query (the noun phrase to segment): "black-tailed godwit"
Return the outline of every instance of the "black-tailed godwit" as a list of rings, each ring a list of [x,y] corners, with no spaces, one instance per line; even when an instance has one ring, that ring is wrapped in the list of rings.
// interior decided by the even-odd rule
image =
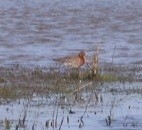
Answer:
[[[68,56],[60,58],[54,59],[53,60],[58,62],[66,66],[68,66],[72,68],[80,68],[86,61],[86,55],[84,51],[81,51],[78,55],[72,56]]]

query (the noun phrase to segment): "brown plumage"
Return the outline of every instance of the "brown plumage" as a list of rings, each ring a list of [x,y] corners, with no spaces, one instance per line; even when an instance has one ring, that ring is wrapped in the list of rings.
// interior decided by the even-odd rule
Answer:
[[[81,51],[78,55],[74,56],[68,56],[60,58],[54,59],[53,60],[61,63],[66,66],[68,66],[72,68],[80,68],[86,61],[86,55],[84,51]]]

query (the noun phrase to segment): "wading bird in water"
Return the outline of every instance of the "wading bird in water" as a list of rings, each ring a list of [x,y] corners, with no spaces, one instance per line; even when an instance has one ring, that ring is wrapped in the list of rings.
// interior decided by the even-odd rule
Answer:
[[[78,55],[72,56],[68,56],[60,58],[54,59],[53,60],[58,62],[62,64],[71,68],[78,68],[79,69],[83,64],[84,66],[84,64],[86,61],[86,55],[84,51],[81,51]]]

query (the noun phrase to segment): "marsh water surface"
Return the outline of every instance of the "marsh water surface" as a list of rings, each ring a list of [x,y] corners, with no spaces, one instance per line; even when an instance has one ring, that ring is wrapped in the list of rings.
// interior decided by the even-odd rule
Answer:
[[[79,52],[79,50],[85,50],[88,56],[88,59],[91,58],[95,51],[99,42],[101,48],[100,52],[101,62],[111,62],[114,49],[116,44],[114,59],[114,63],[119,64],[142,64],[142,52],[141,54],[142,46],[142,0],[121,0],[117,1],[111,0],[67,0],[42,0],[38,1],[34,0],[5,0],[0,2],[0,64],[10,64],[43,65],[50,65],[53,63],[52,59],[58,57],[66,55],[75,54]]]

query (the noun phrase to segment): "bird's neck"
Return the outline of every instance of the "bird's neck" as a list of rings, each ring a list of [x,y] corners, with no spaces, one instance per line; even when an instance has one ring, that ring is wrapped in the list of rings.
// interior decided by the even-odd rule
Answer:
[[[85,57],[81,56],[80,57],[81,61],[82,59],[83,65],[86,61]]]

